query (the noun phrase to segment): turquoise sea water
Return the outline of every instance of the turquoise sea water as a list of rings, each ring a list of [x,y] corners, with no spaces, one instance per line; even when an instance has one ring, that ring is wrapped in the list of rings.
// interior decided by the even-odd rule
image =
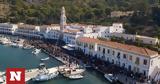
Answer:
[[[42,58],[44,58],[48,56],[47,54],[43,53],[42,52],[37,55],[39,56],[36,56],[32,54],[32,50],[26,50],[19,48],[15,48],[8,46],[4,45],[0,45],[0,71],[5,71],[5,69],[9,67],[9,68],[13,68],[17,67],[22,68],[31,69],[35,68],[39,65],[41,57]],[[85,77],[83,79],[77,80],[71,80],[66,78],[62,76],[61,75],[54,79],[49,81],[43,82],[35,82],[29,81],[28,84],[110,84],[105,79],[102,74],[99,73],[93,70],[87,70],[85,73]],[[52,58],[45,62],[45,63],[48,68],[51,67],[57,66],[63,64],[56,60],[57,59]]]

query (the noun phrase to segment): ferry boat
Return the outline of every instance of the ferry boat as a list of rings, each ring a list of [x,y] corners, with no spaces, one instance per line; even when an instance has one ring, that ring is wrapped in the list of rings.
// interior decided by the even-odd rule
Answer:
[[[49,57],[41,59],[41,61],[44,61],[49,60]]]
[[[35,49],[35,50],[31,52],[36,55],[39,53],[40,53],[41,49]]]
[[[112,75],[114,74],[105,74],[104,76],[108,81],[112,83],[116,81],[116,78]]]
[[[32,82],[33,81],[37,82],[50,80],[58,76],[59,74],[58,69],[46,69],[45,64],[43,63],[41,63],[39,69],[39,73],[36,77],[32,78]]]

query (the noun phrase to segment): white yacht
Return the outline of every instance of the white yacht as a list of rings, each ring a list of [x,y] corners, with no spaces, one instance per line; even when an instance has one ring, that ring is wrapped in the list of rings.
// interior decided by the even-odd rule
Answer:
[[[58,69],[46,69],[45,65],[43,64],[45,63],[42,63],[40,64],[39,73],[36,77],[32,78],[32,82],[33,81],[37,82],[50,80],[58,76],[59,72],[58,73]]]
[[[35,49],[35,50],[31,52],[36,55],[39,53],[40,53],[41,49]]]

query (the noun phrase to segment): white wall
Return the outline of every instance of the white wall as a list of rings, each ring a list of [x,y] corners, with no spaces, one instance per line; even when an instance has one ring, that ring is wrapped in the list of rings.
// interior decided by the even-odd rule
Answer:
[[[88,34],[83,34],[83,37],[87,37],[97,39],[95,38],[99,37],[99,34],[97,33],[90,33]]]

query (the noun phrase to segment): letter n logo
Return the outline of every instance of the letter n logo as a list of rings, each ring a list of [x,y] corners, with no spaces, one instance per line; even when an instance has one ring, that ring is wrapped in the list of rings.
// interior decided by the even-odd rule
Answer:
[[[25,69],[23,68],[7,68],[6,73],[6,84],[25,84]]]

